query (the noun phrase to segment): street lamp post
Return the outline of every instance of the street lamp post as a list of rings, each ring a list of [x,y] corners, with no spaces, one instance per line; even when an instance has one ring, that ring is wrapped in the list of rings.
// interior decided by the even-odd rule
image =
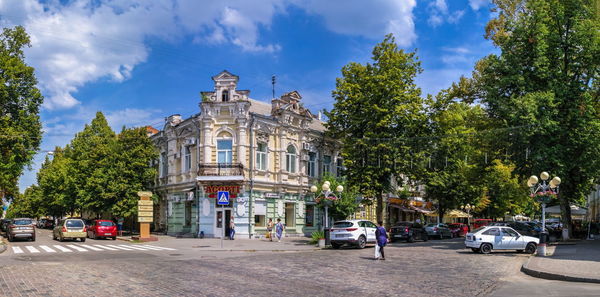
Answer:
[[[550,176],[547,172],[543,172],[540,174],[541,182],[539,182],[538,177],[534,175],[530,177],[527,183],[528,187],[530,187],[531,194],[530,196],[540,202],[542,206],[542,230],[540,233],[540,241],[538,249],[538,256],[546,256],[546,239],[547,237],[545,225],[545,208],[547,203],[555,196],[559,193],[559,186],[562,180],[556,175],[551,181],[546,183]]]
[[[328,211],[329,201],[325,198],[332,196],[336,198],[337,199],[338,198],[334,193],[334,192],[330,190],[331,185],[329,181],[325,181],[321,187],[322,191],[319,195],[322,195],[325,199],[324,207],[325,213],[325,220],[324,227],[326,230],[329,226]],[[336,192],[338,192],[340,196],[344,189],[342,185],[338,185],[336,188]],[[316,185],[312,185],[310,189],[311,193],[315,193],[318,191],[318,187]]]
[[[468,223],[467,224],[469,231],[471,230],[470,219],[470,212],[473,207],[469,204],[465,205],[464,204],[463,208],[467,213],[468,217],[467,218]]]

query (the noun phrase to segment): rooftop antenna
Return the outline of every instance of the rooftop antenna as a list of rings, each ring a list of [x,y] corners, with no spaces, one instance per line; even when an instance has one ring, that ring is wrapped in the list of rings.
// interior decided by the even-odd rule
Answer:
[[[272,98],[275,98],[275,90],[276,76],[274,75],[272,75]]]

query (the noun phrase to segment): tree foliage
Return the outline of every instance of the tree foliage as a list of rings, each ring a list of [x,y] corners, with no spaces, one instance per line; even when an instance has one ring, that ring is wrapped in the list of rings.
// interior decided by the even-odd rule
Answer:
[[[321,185],[326,181],[330,181],[330,191],[333,191],[338,199],[334,202],[328,205],[328,215],[335,220],[343,220],[348,218],[357,211],[358,207],[357,197],[360,195],[356,186],[352,186],[343,178],[336,177],[330,174],[325,174],[320,180],[318,184]],[[316,205],[322,208],[325,206],[325,200],[320,200],[322,201]],[[343,190],[341,193],[335,192],[339,185],[343,186]],[[317,197],[319,194],[321,189],[318,190]]]
[[[373,63],[350,63],[342,68],[342,77],[336,80],[336,89],[332,93],[336,101],[331,112],[325,112],[329,120],[326,125],[330,136],[342,141],[341,153],[347,170],[347,178],[349,183],[357,186],[360,192],[372,197],[377,197],[377,219],[382,220],[382,192],[390,190],[392,177],[408,167],[408,160],[397,156],[410,154],[410,142],[393,142],[385,140],[409,138],[424,132],[426,117],[423,111],[424,103],[420,95],[421,91],[414,82],[416,75],[422,71],[414,53],[407,53],[396,45],[394,38],[390,33],[381,43],[376,45],[372,53]]]
[[[30,165],[33,157],[40,144],[42,135],[39,114],[39,107],[44,99],[36,86],[37,82],[34,73],[34,69],[25,63],[23,48],[30,46],[30,40],[24,28],[19,26],[12,29],[5,28],[0,35],[0,198],[17,192],[17,181],[26,166]]]

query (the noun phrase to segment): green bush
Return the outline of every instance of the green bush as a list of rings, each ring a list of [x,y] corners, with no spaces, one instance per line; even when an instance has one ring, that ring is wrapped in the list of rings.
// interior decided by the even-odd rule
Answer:
[[[317,244],[319,239],[321,239],[325,238],[325,236],[323,231],[315,231],[311,233],[311,239],[310,244]]]

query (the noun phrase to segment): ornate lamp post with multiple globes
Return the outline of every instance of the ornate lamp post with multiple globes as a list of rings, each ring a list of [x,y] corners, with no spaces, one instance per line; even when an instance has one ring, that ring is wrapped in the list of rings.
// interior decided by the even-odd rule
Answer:
[[[547,172],[543,172],[540,174],[541,182],[539,182],[538,177],[534,175],[531,176],[528,181],[527,184],[531,192],[530,197],[541,203],[542,207],[542,231],[540,234],[540,242],[538,248],[538,255],[545,256],[546,254],[546,239],[547,237],[545,225],[545,210],[546,204],[550,202],[554,198],[558,195],[559,191],[559,186],[562,180],[556,175],[551,181],[546,183],[550,176]]]
[[[329,181],[325,181],[321,187],[322,191],[317,198],[322,196],[322,199],[324,199],[324,203],[325,217],[324,227],[326,230],[329,226],[328,213],[328,208],[333,202],[333,201],[338,199],[334,192],[330,190],[331,185]],[[338,192],[340,196],[344,189],[343,185],[338,185],[336,188],[336,192]],[[314,184],[310,189],[311,193],[315,193],[318,191],[318,187]]]

